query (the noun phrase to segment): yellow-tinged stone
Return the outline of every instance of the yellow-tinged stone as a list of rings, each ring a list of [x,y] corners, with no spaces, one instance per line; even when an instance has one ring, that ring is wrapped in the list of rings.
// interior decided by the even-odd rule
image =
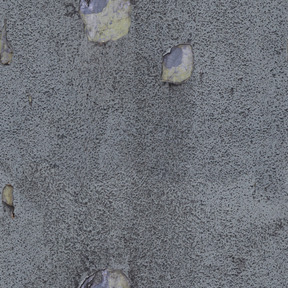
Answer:
[[[113,288],[111,287],[120,288],[130,288],[130,284],[127,277],[119,270],[109,271],[108,269],[108,275],[107,280],[108,278],[108,284],[107,288]]]
[[[32,96],[30,95],[28,95],[28,101],[30,106],[32,106]]]
[[[163,56],[162,71],[162,81],[177,84],[179,84],[186,80],[191,76],[193,69],[193,58],[192,49],[191,45],[187,44],[182,44],[172,47],[170,51]]]
[[[104,43],[111,40],[115,41],[124,36],[128,33],[131,23],[130,13],[131,11],[131,5],[129,0],[80,0],[80,14],[83,21],[85,25],[85,29],[89,40],[95,42]]]
[[[8,65],[11,63],[13,55],[13,52],[8,40],[7,39],[7,33],[6,31],[7,21],[5,18],[4,23],[4,25],[2,31],[0,35],[0,55],[1,63],[4,65]]]
[[[8,184],[3,188],[2,195],[2,201],[9,206],[13,207],[13,186],[9,184]]]

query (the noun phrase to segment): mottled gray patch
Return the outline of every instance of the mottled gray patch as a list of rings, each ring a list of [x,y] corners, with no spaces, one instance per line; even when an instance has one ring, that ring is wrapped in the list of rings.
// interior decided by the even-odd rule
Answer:
[[[109,0],[91,0],[89,1],[85,0],[81,0],[80,7],[80,11],[84,14],[101,13],[103,10],[107,5]]]
[[[164,63],[167,68],[170,68],[179,66],[182,62],[182,57],[183,53],[181,48],[177,47],[173,47],[169,53],[164,56]]]

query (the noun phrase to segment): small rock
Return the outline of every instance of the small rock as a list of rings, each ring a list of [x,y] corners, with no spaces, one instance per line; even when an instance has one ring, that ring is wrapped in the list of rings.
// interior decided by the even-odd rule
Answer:
[[[6,31],[7,21],[5,18],[4,23],[4,25],[2,31],[0,35],[0,55],[1,63],[4,65],[8,65],[11,63],[13,55],[13,52],[8,40],[7,39],[7,33]]]
[[[175,84],[179,84],[186,80],[191,76],[193,68],[193,60],[192,49],[191,45],[187,44],[181,44],[170,49],[170,51],[163,55],[162,74],[162,81],[171,83]]]
[[[9,184],[8,184],[3,188],[2,195],[2,201],[5,206],[8,207],[11,212],[12,218],[16,217],[15,216],[14,214],[13,193],[13,186]]]
[[[32,96],[30,95],[28,95],[28,101],[30,106],[32,106]]]
[[[130,288],[130,282],[126,275],[120,270],[115,270],[105,269],[107,270],[98,271],[86,278],[79,288]]]
[[[129,0],[80,0],[80,14],[85,26],[86,33],[88,37],[89,41],[92,41],[100,43],[104,43],[111,40],[115,41],[120,38],[127,34],[129,30],[131,22],[130,15],[131,9],[131,5]]]

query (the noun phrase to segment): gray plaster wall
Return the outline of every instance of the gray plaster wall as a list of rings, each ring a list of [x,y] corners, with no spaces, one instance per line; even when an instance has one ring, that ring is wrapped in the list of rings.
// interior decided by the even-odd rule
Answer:
[[[110,267],[123,269],[129,276],[134,288],[189,287],[250,287],[285,288],[288,282],[288,172],[287,131],[288,127],[287,70],[287,28],[288,2],[284,0],[266,1],[189,0],[133,1],[132,24],[128,35],[115,42],[100,46],[87,41],[78,11],[78,0],[32,0],[1,0],[0,5],[0,20],[8,19],[6,32],[15,52],[11,66],[0,66],[0,189],[9,182],[14,188],[15,220],[0,208],[0,287],[77,287],[81,279],[94,270]],[[160,82],[162,54],[173,45],[189,43],[193,46],[194,68],[191,78],[182,85],[174,86]],[[29,106],[29,94],[34,102]]]

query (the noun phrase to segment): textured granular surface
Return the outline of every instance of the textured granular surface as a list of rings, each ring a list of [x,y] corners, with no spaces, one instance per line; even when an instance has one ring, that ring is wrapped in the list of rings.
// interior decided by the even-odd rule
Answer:
[[[288,169],[287,26],[287,0],[263,1],[194,1],[188,0],[132,1],[131,26],[128,34],[117,41],[99,45],[88,41],[79,12],[79,1],[34,0],[26,1],[0,1],[0,23],[7,18],[7,33],[14,52],[12,64],[0,67],[0,188],[9,182],[13,187],[15,214],[14,220],[0,207],[0,287],[77,287],[81,279],[99,269],[121,269],[130,277],[132,288],[187,287],[237,287],[285,288],[288,282],[287,236],[288,232]],[[161,82],[162,56],[168,49],[182,43],[192,45],[194,66],[191,77],[180,86]]]

